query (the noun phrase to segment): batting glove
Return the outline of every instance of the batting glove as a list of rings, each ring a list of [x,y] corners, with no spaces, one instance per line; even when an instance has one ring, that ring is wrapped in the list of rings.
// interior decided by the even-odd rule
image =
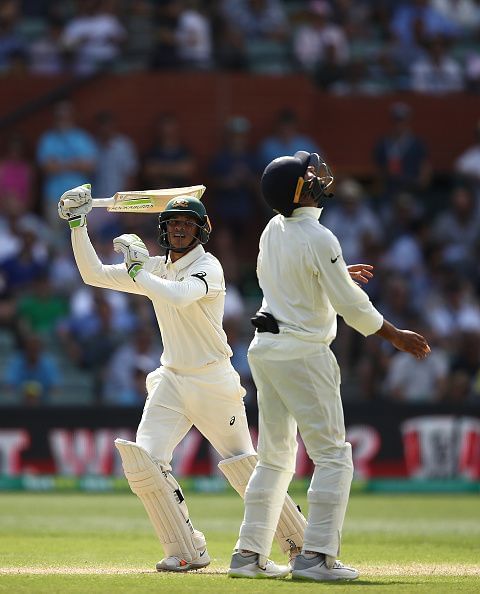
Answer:
[[[91,188],[90,184],[85,184],[66,191],[66,192],[62,195],[58,204],[58,213],[61,218],[67,220],[71,229],[81,227],[86,225],[86,216],[92,208]]]
[[[114,251],[118,253],[123,253],[125,262],[129,276],[134,280],[137,275],[143,267],[145,263],[149,258],[149,253],[146,246],[139,236],[132,234],[123,234],[113,240]]]

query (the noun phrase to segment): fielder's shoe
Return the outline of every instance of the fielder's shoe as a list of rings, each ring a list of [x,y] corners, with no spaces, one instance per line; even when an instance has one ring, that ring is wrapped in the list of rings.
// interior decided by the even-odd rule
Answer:
[[[182,572],[204,568],[210,564],[210,558],[206,549],[200,553],[198,557],[189,562],[181,558],[174,556],[167,557],[163,559],[156,564],[156,569],[160,572],[165,571],[178,572]]]
[[[255,553],[247,556],[242,555],[238,552],[234,552],[232,556],[230,568],[227,573],[228,577],[239,578],[247,578],[264,579],[281,578],[286,577],[290,572],[289,566],[277,565],[272,561],[267,559],[259,565],[259,555]]]
[[[332,568],[328,568],[325,563],[325,556],[321,554],[310,559],[301,554],[295,558],[292,574],[292,579],[296,580],[315,581],[353,580],[359,577],[359,573],[356,569],[344,566],[338,559],[334,564]]]

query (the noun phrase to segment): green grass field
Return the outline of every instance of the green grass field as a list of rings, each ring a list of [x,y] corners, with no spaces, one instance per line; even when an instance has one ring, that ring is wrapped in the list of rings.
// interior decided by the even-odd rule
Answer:
[[[480,503],[476,495],[420,495],[416,496],[352,495],[345,525],[341,559],[361,569],[361,578],[353,583],[319,584],[292,582],[290,578],[277,581],[228,579],[225,574],[243,513],[242,501],[233,494],[186,494],[194,525],[206,533],[212,564],[208,568],[189,574],[160,574],[155,571],[155,563],[163,555],[140,502],[133,494],[56,494],[10,493],[0,495],[0,592],[19,593],[140,593],[243,594],[283,592],[302,593],[333,591],[337,594],[355,589],[367,592],[480,592]],[[282,557],[275,545],[271,558],[282,562]],[[297,498],[306,510],[305,500]]]

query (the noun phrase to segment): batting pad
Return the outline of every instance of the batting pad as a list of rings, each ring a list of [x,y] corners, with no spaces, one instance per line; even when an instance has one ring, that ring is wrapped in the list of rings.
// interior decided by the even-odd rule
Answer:
[[[275,538],[283,552],[286,553],[295,548],[302,548],[304,539],[305,528],[307,523],[299,508],[287,493],[275,534]],[[257,462],[257,456],[254,454],[244,454],[226,459],[219,462],[218,466],[233,488],[244,498],[246,487]]]
[[[115,444],[121,456],[123,468],[131,490],[140,498],[154,527],[156,533],[164,548],[166,556],[176,556],[189,562],[197,558],[199,554],[198,549],[205,548],[205,540],[203,534],[194,529],[190,521],[187,507],[180,486],[171,474],[161,470],[144,448],[132,442],[121,439],[116,439]]]

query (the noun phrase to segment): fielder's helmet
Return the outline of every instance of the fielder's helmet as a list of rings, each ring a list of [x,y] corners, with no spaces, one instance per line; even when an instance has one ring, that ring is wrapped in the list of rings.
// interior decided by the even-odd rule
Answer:
[[[192,196],[187,195],[183,195],[171,199],[159,216],[159,234],[158,243],[163,247],[169,250],[181,253],[188,251],[198,244],[206,244],[209,239],[211,229],[211,225],[204,205],[200,200]],[[167,225],[167,221],[179,215],[180,214],[189,215],[194,218],[197,229],[195,242],[184,248],[173,248],[168,240]]]
[[[305,151],[299,151],[293,156],[286,156],[275,159],[265,168],[261,181],[261,188],[265,200],[272,209],[288,218],[306,195],[311,194],[318,205],[323,197],[331,196],[324,191],[333,183],[333,177],[327,164],[321,159],[317,153],[309,153]],[[314,166],[316,177],[306,182],[304,178],[309,166]]]

